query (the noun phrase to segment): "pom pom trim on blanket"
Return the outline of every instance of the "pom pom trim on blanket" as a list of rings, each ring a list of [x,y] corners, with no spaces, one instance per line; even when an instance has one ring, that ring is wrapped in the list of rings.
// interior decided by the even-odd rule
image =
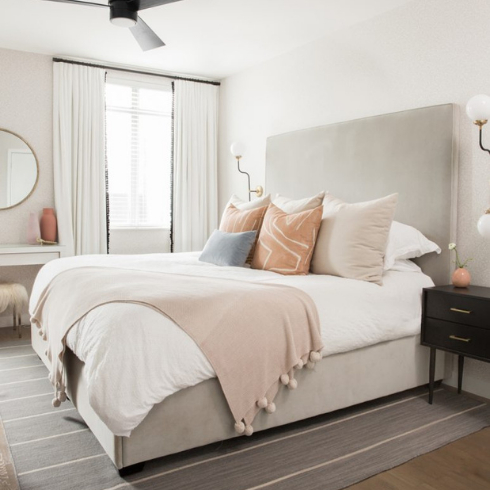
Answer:
[[[294,369],[292,369],[290,373],[286,373],[280,376],[280,383],[288,388],[288,389],[293,390],[297,388],[298,384],[297,380],[293,377]],[[269,401],[265,396],[256,401],[256,405],[261,409],[264,409],[269,414],[273,414],[276,410],[276,405],[273,401]],[[245,424],[243,420],[241,421],[236,421],[235,426],[235,431],[240,435],[251,436],[254,431],[253,426],[249,424]],[[323,359],[321,352],[311,351],[306,357],[308,360],[306,364],[307,368],[312,369],[314,368],[316,363]],[[300,361],[293,367],[296,369],[302,369],[304,365],[302,358]]]

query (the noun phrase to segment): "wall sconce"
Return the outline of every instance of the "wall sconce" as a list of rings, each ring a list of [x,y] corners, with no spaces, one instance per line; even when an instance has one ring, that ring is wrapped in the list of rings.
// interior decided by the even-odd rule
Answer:
[[[245,152],[245,148],[243,144],[236,142],[231,145],[230,150],[232,154],[237,160],[238,171],[243,174],[247,175],[248,180],[248,184],[249,202],[251,199],[251,193],[256,193],[257,198],[263,196],[263,187],[258,185],[255,189],[251,189],[250,179],[250,175],[246,172],[240,169],[240,160]]]
[[[490,153],[490,150],[483,147],[482,138],[483,126],[487,123],[490,118],[490,97],[486,95],[482,94],[475,96],[468,101],[466,108],[466,112],[468,116],[479,128],[479,145],[482,150]],[[477,228],[481,236],[490,240],[490,209],[487,209],[484,215],[480,217],[477,224]]]
[[[477,225],[477,228],[481,236],[485,238],[490,239],[490,209],[486,209],[488,210],[479,218]]]
[[[490,97],[486,95],[481,94],[473,97],[468,102],[466,108],[466,112],[468,116],[479,128],[479,140],[480,148],[484,151],[490,152],[490,150],[483,147],[482,142],[482,132],[483,126],[487,123],[490,118]]]

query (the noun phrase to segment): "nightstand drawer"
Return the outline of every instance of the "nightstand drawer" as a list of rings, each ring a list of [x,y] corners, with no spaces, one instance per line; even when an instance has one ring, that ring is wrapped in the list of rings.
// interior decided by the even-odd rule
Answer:
[[[484,358],[488,358],[490,351],[490,330],[468,326],[450,322],[426,318],[423,342],[433,346],[448,349],[463,354]]]
[[[432,318],[444,320],[483,328],[490,329],[490,303],[489,301],[453,294],[447,294],[436,291],[428,290],[426,300],[426,316]]]

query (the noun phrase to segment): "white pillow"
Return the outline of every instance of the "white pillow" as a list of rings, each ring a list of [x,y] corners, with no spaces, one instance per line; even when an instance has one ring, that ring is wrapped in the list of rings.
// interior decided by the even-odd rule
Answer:
[[[407,272],[421,272],[421,268],[419,266],[409,259],[397,259],[393,265],[390,269],[390,271]]]
[[[390,231],[386,251],[384,263],[384,270],[391,270],[396,260],[401,259],[408,259],[420,257],[428,253],[435,252],[440,254],[441,250],[439,246],[426,238],[423,234],[414,227],[393,221]]]
[[[271,195],[269,194],[260,198],[255,199],[250,201],[244,201],[235,194],[233,194],[230,198],[224,209],[221,220],[222,220],[227,208],[231,205],[235,206],[238,210],[249,210],[267,206],[271,203]]]
[[[273,204],[284,212],[288,214],[293,214],[305,211],[314,209],[321,205],[322,205],[325,195],[325,190],[316,195],[302,199],[297,200],[293,200],[284,196],[277,194],[273,201]]]

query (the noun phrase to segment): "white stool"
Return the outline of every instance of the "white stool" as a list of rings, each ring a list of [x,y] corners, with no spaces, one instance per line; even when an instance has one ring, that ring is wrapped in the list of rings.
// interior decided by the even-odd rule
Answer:
[[[22,336],[21,326],[22,328],[21,317],[22,311],[27,307],[28,301],[28,295],[26,289],[23,285],[15,283],[0,283],[0,313],[4,312],[7,308],[12,307],[13,317],[13,326],[14,330],[18,329],[19,338],[23,337]]]

